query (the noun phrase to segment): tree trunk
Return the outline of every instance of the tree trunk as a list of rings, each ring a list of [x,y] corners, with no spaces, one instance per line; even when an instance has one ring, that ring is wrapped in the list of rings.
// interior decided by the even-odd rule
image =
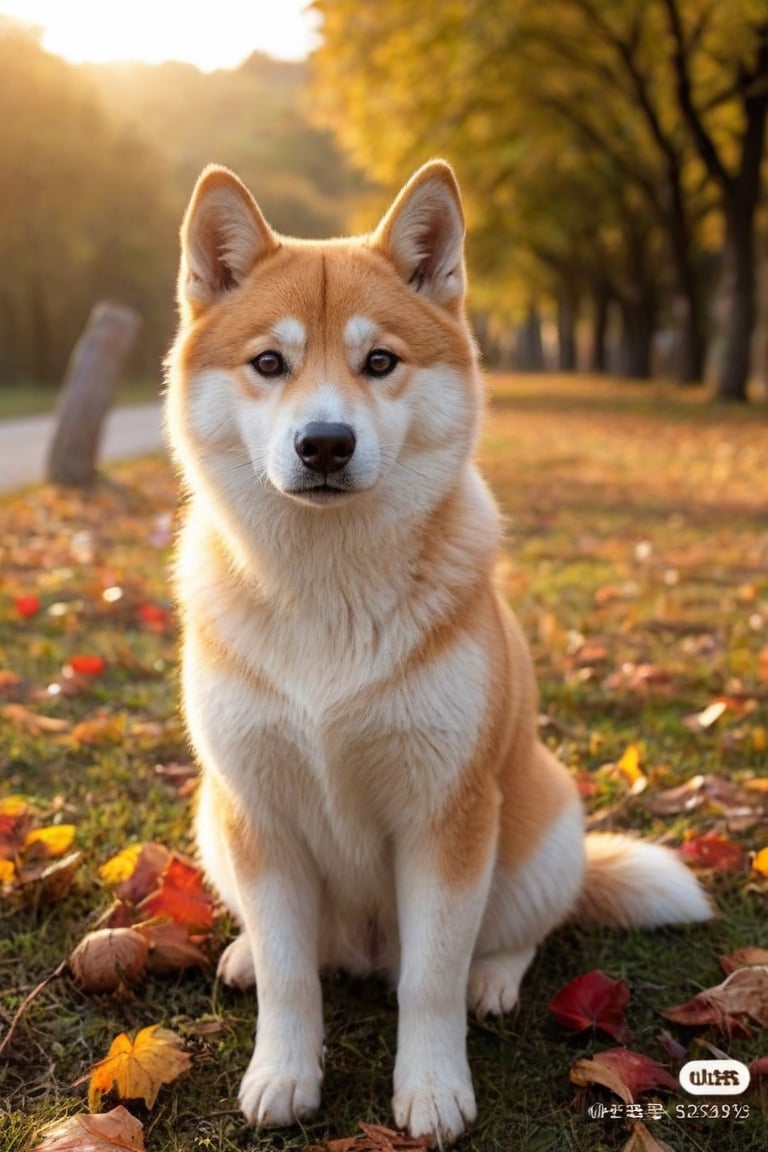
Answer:
[[[654,327],[654,310],[646,299],[621,301],[622,331],[621,362],[622,366],[622,375],[630,379],[649,380],[651,375],[651,352]]]
[[[118,378],[135,343],[141,322],[139,315],[132,308],[110,303],[100,303],[93,308],[86,326],[71,355],[57,409],[56,430],[49,450],[46,474],[48,482],[64,486],[83,487],[91,485],[97,477],[96,465],[104,421],[112,401]]]
[[[609,294],[604,285],[598,284],[593,287],[592,298],[592,334],[589,367],[590,371],[596,373],[605,373],[607,368],[607,350],[606,346],[608,325]]]
[[[726,232],[723,262],[723,296],[726,319],[723,359],[717,381],[716,394],[718,399],[731,402],[746,402],[750,365],[751,340],[756,318],[756,294],[753,222],[749,212],[739,212],[735,206],[726,214]]]
[[[517,345],[517,357],[519,369],[524,372],[539,372],[544,370],[545,366],[540,317],[536,304],[529,304],[525,321],[519,330]]]
[[[559,370],[563,372],[575,372],[577,367],[576,323],[577,321],[578,303],[576,295],[567,284],[559,293],[557,302],[558,310],[558,352]]]

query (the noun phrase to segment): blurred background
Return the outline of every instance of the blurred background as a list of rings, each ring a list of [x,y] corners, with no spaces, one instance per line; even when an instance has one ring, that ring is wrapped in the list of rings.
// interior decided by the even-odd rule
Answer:
[[[393,193],[426,158],[442,154],[455,165],[464,190],[469,227],[470,311],[488,364],[506,369],[584,371],[634,379],[661,378],[710,387],[713,396],[733,401],[762,400],[768,375],[768,215],[765,198],[768,91],[768,0],[447,0],[334,0],[259,2],[220,0],[213,6],[139,0],[124,8],[83,0],[0,2],[0,417],[52,407],[73,347],[94,304],[104,299],[136,308],[143,322],[128,374],[137,399],[158,393],[162,358],[173,334],[178,225],[198,171],[209,161],[230,165],[250,187],[278,231],[312,238],[372,227]]]

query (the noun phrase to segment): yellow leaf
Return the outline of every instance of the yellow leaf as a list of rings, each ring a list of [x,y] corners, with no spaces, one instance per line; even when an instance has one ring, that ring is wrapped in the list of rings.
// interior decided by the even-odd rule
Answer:
[[[756,871],[762,875],[768,877],[768,846],[759,851],[756,855],[752,863],[753,870]]]
[[[76,832],[76,826],[67,824],[42,827],[31,831],[27,834],[23,848],[24,851],[34,846],[39,855],[48,858],[60,856],[66,853],[72,845]]]
[[[768,730],[765,726],[759,725],[753,728],[751,733],[753,750],[758,753],[765,753],[768,749]]]
[[[113,885],[124,882],[132,876],[139,856],[143,847],[142,843],[137,843],[122,850],[103,864],[99,869],[99,875],[106,884]]]
[[[161,1086],[174,1080],[190,1067],[190,1057],[182,1051],[183,1041],[177,1034],[158,1025],[141,1029],[133,1042],[126,1033],[120,1034],[113,1042],[106,1058],[93,1067],[90,1074],[88,1099],[90,1112],[97,1112],[103,1095],[114,1090],[119,1099],[143,1099],[149,1109],[153,1106]]]
[[[14,862],[11,860],[0,859],[0,883],[7,884],[14,882],[15,872],[16,872]]]
[[[0,816],[5,816],[11,818],[16,818],[26,814],[29,810],[29,803],[25,798],[19,795],[11,795],[0,799]]]

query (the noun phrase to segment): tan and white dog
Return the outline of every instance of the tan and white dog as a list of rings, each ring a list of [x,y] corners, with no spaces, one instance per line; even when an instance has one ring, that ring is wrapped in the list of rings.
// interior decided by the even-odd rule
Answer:
[[[418,170],[372,235],[321,243],[276,236],[246,188],[227,169],[209,167],[198,182],[183,225],[179,333],[169,358],[166,429],[189,498],[175,572],[183,623],[183,696],[188,729],[202,769],[196,833],[206,871],[243,929],[219,962],[226,983],[258,986],[255,1050],[242,1083],[240,1102],[248,1122],[286,1125],[318,1109],[323,1068],[323,1018],[319,971],[326,966],[386,974],[397,983],[399,1020],[393,1106],[396,1124],[443,1145],[457,1138],[476,1112],[465,1042],[467,1004],[479,1015],[509,1012],[539,942],[569,915],[620,925],[651,925],[708,918],[711,907],[691,874],[668,850],[615,836],[585,837],[579,797],[567,771],[538,740],[536,690],[526,645],[492,578],[501,535],[497,509],[472,460],[482,411],[482,384],[464,310],[463,217],[458,187],[449,165],[437,160]]]

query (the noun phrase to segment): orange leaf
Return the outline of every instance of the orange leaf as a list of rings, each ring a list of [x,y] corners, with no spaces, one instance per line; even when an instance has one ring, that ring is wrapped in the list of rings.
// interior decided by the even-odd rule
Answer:
[[[760,850],[755,856],[752,862],[752,869],[762,875],[768,877],[768,847],[767,847]]]
[[[752,946],[745,946],[728,955],[721,955],[719,959],[722,970],[728,975],[740,968],[753,966],[768,965],[768,950]]]
[[[91,1069],[89,1083],[89,1107],[92,1112],[98,1111],[103,1095],[114,1091],[119,1099],[143,1099],[148,1108],[153,1107],[161,1086],[171,1082],[190,1067],[190,1056],[182,1051],[183,1039],[175,1033],[158,1025],[141,1029],[133,1042],[125,1032],[115,1038],[106,1057]]]
[[[662,1088],[675,1090],[678,1086],[676,1081],[661,1064],[644,1055],[625,1048],[614,1048],[596,1054],[593,1060],[586,1059],[578,1060],[569,1072],[571,1080],[582,1087],[593,1083],[600,1084],[616,1094],[627,1103],[632,1103],[642,1093]]]
[[[31,1152],[130,1152],[144,1152],[143,1125],[121,1105],[111,1111],[100,1115],[77,1115],[46,1127],[41,1134],[45,1139]]]
[[[190,935],[187,927],[174,921],[166,921],[158,923],[153,922],[137,925],[135,930],[143,936],[149,946],[148,967],[150,971],[159,974],[183,970],[192,967],[205,966],[207,962],[205,955]]]
[[[159,888],[140,903],[140,911],[145,918],[164,916],[192,928],[207,930],[212,925],[214,911],[212,897],[205,887],[201,870],[173,855],[161,878]]]
[[[71,724],[67,720],[38,714],[20,704],[14,703],[8,703],[3,708],[1,713],[18,727],[26,730],[33,734],[39,734],[43,732],[64,732],[69,730]]]

